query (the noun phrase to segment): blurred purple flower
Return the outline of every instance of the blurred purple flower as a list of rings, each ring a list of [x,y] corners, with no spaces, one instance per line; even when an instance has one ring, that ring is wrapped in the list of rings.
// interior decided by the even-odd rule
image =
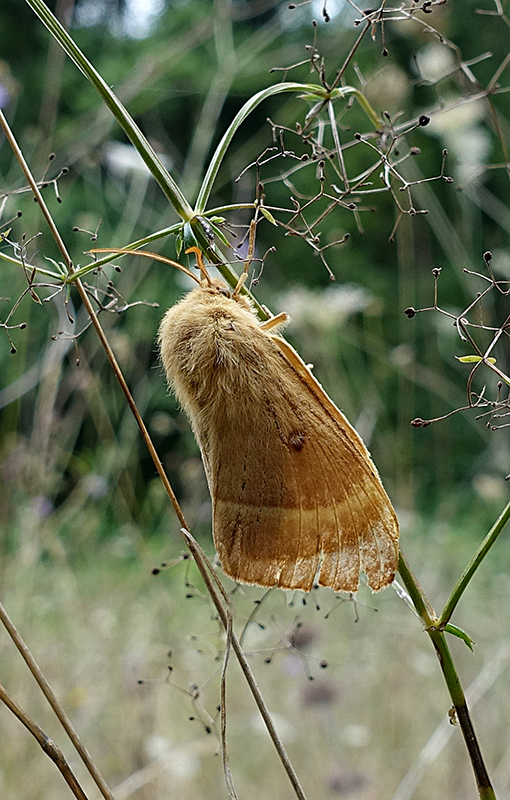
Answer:
[[[42,519],[46,518],[53,512],[54,508],[53,504],[48,497],[41,495],[33,498],[31,502],[31,509],[34,515]]]
[[[0,82],[0,108],[4,108],[7,106],[10,99],[10,94],[6,86]]]

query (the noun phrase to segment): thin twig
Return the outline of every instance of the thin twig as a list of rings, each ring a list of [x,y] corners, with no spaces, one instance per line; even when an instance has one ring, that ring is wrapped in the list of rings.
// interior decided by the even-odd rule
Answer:
[[[60,703],[41,670],[1,602],[0,603],[0,620],[6,629],[17,648],[60,722],[102,794],[105,800],[114,800],[113,796],[94,763],[90,755],[80,740],[78,735]]]
[[[262,695],[247,660],[244,652],[234,631],[232,631],[231,641],[233,649],[248,683],[265,724],[290,779],[297,796],[301,800],[306,800],[303,790],[300,785],[299,780],[289,759],[276,730]],[[217,578],[212,570],[208,566],[207,558],[198,544],[186,528],[182,532],[192,553],[225,629],[228,624],[226,611],[215,584]]]
[[[5,688],[0,683],[0,699],[27,729],[34,737],[42,749],[51,759],[59,770],[75,796],[79,800],[87,800],[87,796],[83,790],[60,749],[51,738],[47,736],[44,732],[23,710],[9,694]]]
[[[230,800],[238,800],[229,763],[226,732],[227,722],[226,689],[226,678],[229,659],[231,648],[233,628],[233,622],[230,604],[227,608],[227,622],[225,648],[221,674],[220,703],[220,717],[221,739],[222,761],[225,780]]]

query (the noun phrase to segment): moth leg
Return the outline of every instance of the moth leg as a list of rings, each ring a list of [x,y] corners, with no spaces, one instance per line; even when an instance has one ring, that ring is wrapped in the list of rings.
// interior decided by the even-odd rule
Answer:
[[[239,278],[235,288],[233,291],[232,295],[232,299],[235,299],[239,293],[246,280],[248,276],[248,272],[245,264],[245,269]]]
[[[260,328],[265,331],[268,331],[275,327],[280,326],[288,322],[289,318],[286,312],[282,312],[275,316],[274,316],[260,324]]]

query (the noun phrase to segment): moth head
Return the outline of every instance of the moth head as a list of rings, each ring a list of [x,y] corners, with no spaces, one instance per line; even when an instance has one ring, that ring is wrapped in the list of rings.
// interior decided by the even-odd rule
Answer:
[[[238,281],[236,287],[232,289],[219,279],[211,278],[203,262],[203,256],[201,250],[195,246],[186,250],[186,254],[195,253],[197,260],[197,266],[201,273],[201,280],[198,281],[202,289],[213,296],[219,296],[236,302],[242,307],[248,310],[253,311],[252,306],[248,298],[239,294],[247,276],[247,270],[244,271]]]
[[[209,279],[209,281],[202,280],[200,283],[202,289],[214,296],[222,296],[228,299],[232,299],[232,290],[224,283],[218,279]]]

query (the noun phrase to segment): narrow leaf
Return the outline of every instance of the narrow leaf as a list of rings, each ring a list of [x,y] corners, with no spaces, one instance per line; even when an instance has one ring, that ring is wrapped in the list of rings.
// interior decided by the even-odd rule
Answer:
[[[482,356],[474,355],[468,355],[466,356],[460,356],[462,357],[454,356],[458,361],[462,363],[478,363],[482,361],[485,361],[492,364],[496,364],[496,359],[491,357],[485,358],[485,360]]]
[[[450,623],[445,626],[444,631],[459,638],[463,640],[469,649],[474,652],[473,646],[475,643],[469,635],[462,629]]]
[[[210,225],[216,236],[227,248],[232,247],[222,230],[210,219]]]
[[[264,217],[273,225],[278,228],[278,225],[275,219],[271,213],[264,207],[263,206],[259,206],[259,208]]]

